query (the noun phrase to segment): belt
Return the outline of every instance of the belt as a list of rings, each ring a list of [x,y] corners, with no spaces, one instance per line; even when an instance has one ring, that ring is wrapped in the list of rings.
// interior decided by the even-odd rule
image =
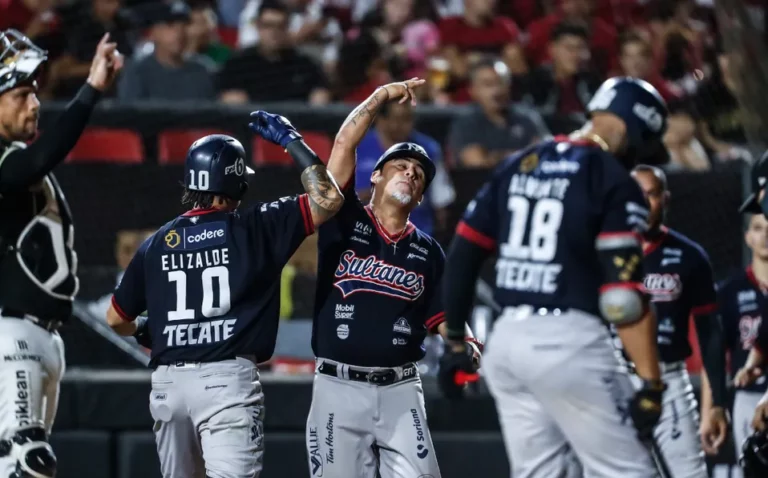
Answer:
[[[20,319],[29,321],[49,332],[56,331],[61,326],[63,322],[58,320],[44,320],[15,309],[7,308],[3,308],[0,313],[3,317]]]
[[[348,380],[373,384],[379,386],[385,386],[390,385],[417,377],[417,371],[416,364],[412,363],[402,367],[402,373],[393,368],[372,370],[364,370],[333,363],[326,362],[322,362],[317,371],[322,374],[338,378],[348,379]],[[344,373],[340,374],[338,373],[341,366]]]
[[[179,369],[196,368],[203,364],[212,363],[218,363],[229,360],[235,360],[238,358],[243,358],[249,360],[255,364],[257,363],[256,356],[245,354],[235,354],[237,355],[226,356],[217,360],[203,361],[195,361],[181,360],[163,361],[158,363],[157,366],[166,366]]]

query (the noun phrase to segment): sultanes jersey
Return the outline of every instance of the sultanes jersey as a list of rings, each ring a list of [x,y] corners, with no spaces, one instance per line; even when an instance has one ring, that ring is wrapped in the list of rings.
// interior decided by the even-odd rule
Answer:
[[[768,299],[766,295],[768,289],[760,284],[754,275],[750,266],[747,269],[734,274],[719,284],[717,294],[719,311],[722,318],[727,350],[730,354],[730,367],[733,374],[743,367],[753,345],[757,345],[759,337],[762,350],[768,350],[768,327],[766,327],[764,318],[768,317]],[[762,392],[766,390],[767,383],[765,374],[752,385],[744,389],[749,391]]]
[[[399,366],[422,359],[425,354],[424,337],[445,319],[439,290],[445,259],[444,251],[436,241],[409,222],[401,235],[390,236],[379,224],[369,207],[362,204],[356,194],[353,179],[344,189],[345,202],[339,213],[319,228],[319,265],[312,340],[313,350],[316,356],[358,366],[387,367]]]
[[[671,363],[685,360],[691,355],[692,350],[688,340],[690,317],[715,312],[717,308],[717,302],[712,269],[707,253],[697,244],[680,233],[662,226],[660,236],[652,242],[644,244],[644,262],[645,270],[644,287],[655,306],[658,324],[658,340],[661,362]]]
[[[307,195],[301,195],[254,206],[243,211],[192,210],[165,225],[142,245],[132,260],[114,294],[113,304],[120,315],[129,321],[146,310],[152,343],[151,366],[170,364],[179,360],[211,362],[230,359],[238,355],[256,355],[259,362],[268,360],[274,351],[279,315],[280,276],[282,268],[305,238],[314,231]]]
[[[598,297],[601,288],[617,284],[605,284],[595,244],[597,237],[620,240],[629,236],[636,236],[647,227],[647,211],[644,198],[638,186],[618,160],[590,141],[558,137],[551,141],[540,143],[512,156],[499,166],[468,207],[456,233],[488,250],[499,250],[496,264],[495,299],[502,307],[528,305],[540,308],[577,309],[599,316]],[[642,266],[639,256],[636,264],[616,264],[629,275]],[[641,288],[641,283],[626,283],[616,286]]]

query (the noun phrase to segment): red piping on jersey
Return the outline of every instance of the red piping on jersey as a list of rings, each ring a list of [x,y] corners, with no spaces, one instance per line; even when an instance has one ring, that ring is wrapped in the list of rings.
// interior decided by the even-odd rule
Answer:
[[[428,330],[430,330],[434,328],[445,321],[445,313],[446,312],[442,311],[429,318],[424,322]]]
[[[695,307],[691,309],[691,314],[695,316],[709,314],[715,312],[718,308],[716,303],[709,303],[711,304],[706,304]]]
[[[111,299],[111,303],[114,309],[120,317],[123,320],[127,322],[132,322],[135,318],[136,317],[131,318],[128,314],[126,314],[123,310],[117,303],[114,294]]]
[[[223,211],[223,209],[213,208],[195,208],[184,213],[182,216],[187,217],[192,216],[196,216]]]
[[[554,137],[554,141],[558,143],[566,142],[571,144],[575,146],[579,146],[596,147],[602,150],[602,147],[598,143],[587,138],[581,138],[573,139],[565,135],[558,135]]]
[[[755,275],[751,265],[746,268],[746,275],[748,280],[759,290],[765,295],[768,290],[768,286],[760,282]]]
[[[645,256],[649,255],[657,249],[664,241],[667,237],[668,231],[667,227],[662,225],[660,228],[661,235],[652,241],[643,241],[643,252]]]
[[[460,221],[456,229],[456,234],[486,250],[493,251],[496,249],[496,241],[492,238],[476,230],[463,221]]]
[[[308,194],[303,194],[299,196],[299,204],[304,224],[306,235],[308,236],[314,233],[314,223],[312,218],[310,209],[309,202]]]
[[[384,228],[380,226],[379,222],[372,212],[370,205],[366,205],[364,208],[371,220],[378,233],[385,241],[387,245],[398,242],[409,235],[415,230],[415,226],[409,221],[407,223],[403,232],[396,239],[393,239]]]
[[[635,232],[606,232],[598,234],[598,239],[603,238],[630,237],[635,238],[640,244],[642,241],[641,235]]]

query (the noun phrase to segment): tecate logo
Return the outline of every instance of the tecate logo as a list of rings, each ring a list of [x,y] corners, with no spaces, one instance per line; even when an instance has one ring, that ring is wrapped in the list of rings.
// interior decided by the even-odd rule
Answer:
[[[224,230],[222,229],[211,231],[212,230],[204,231],[198,234],[187,238],[187,242],[191,244],[194,243],[200,242],[205,240],[224,237]]]

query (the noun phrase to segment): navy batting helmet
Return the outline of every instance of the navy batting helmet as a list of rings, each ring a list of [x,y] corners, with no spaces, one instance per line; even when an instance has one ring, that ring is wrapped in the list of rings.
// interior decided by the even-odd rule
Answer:
[[[605,81],[597,91],[587,106],[587,110],[590,115],[596,112],[609,112],[621,118],[626,125],[629,149],[635,151],[642,151],[656,148],[666,129],[666,122],[668,111],[666,103],[655,88],[644,80],[628,77],[615,77]]]
[[[14,88],[34,81],[40,68],[47,59],[47,53],[38,47],[28,38],[16,30],[10,29],[0,33],[0,94]]]
[[[759,160],[753,164],[751,172],[751,188],[750,193],[739,209],[739,213],[755,213],[768,212],[768,197],[764,197],[762,202],[759,199],[759,194],[768,184],[768,151],[766,151]]]
[[[381,170],[386,162],[396,159],[408,158],[417,160],[423,169],[425,176],[425,184],[424,189],[425,191],[433,179],[436,173],[436,168],[423,147],[417,144],[408,142],[398,143],[389,148],[378,160],[374,167],[374,171]]]
[[[742,453],[739,462],[743,469],[745,478],[762,478],[768,476],[768,436],[764,430],[763,432],[756,432],[745,440],[742,446]]]
[[[185,178],[184,183],[187,189],[195,191],[208,192],[223,195],[238,201],[244,194],[248,187],[248,175],[253,174],[253,170],[245,164],[245,152],[241,142],[230,136],[217,134],[206,136],[194,142],[189,149],[185,163]]]

